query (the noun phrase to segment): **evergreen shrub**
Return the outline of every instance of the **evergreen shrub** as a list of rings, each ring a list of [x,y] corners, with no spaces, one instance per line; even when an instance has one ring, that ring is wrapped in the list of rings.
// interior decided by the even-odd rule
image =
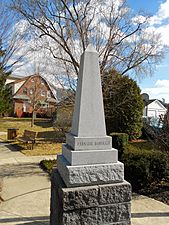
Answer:
[[[165,178],[167,174],[167,162],[165,153],[161,152],[157,150],[146,150],[142,149],[142,150],[136,148],[130,144],[126,146],[122,156],[121,160],[124,164],[125,172],[125,179],[131,183],[133,188],[133,190],[138,190],[147,186],[153,182],[157,182],[163,178]]]
[[[109,135],[112,137],[112,147],[118,150],[118,156],[120,160],[122,153],[123,155],[124,148],[128,143],[129,136],[127,135],[129,134],[123,133],[116,133],[114,132]]]

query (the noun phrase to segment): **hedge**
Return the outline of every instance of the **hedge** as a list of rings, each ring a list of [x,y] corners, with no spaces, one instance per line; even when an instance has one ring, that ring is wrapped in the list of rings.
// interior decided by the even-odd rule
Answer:
[[[128,143],[129,136],[127,135],[129,134],[123,133],[116,133],[114,132],[109,135],[112,137],[112,147],[117,149],[118,151],[118,156],[120,160],[123,153],[125,147]]]
[[[166,156],[164,153],[157,150],[146,150],[142,149],[142,150],[138,149],[130,144],[126,146],[122,156],[121,160],[124,164],[125,172],[125,179],[131,183],[133,188],[133,190],[137,190],[143,188],[147,186],[153,182],[158,181],[167,176],[167,163]]]

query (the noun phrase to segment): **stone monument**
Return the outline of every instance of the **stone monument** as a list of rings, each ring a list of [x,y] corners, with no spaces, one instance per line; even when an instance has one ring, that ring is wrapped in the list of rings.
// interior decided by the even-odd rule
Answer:
[[[130,213],[131,187],[129,183],[124,180],[124,164],[118,161],[118,151],[112,147],[112,142],[111,137],[107,136],[106,133],[101,81],[99,66],[98,54],[92,45],[89,45],[81,57],[80,67],[76,95],[71,132],[66,135],[66,144],[62,144],[62,154],[57,157],[57,170],[53,171],[51,190],[51,206],[50,225],[103,225],[107,224],[118,225],[126,225],[130,224]]]

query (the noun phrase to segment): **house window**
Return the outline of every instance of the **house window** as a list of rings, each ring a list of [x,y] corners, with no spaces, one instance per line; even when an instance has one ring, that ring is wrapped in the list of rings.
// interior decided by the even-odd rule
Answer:
[[[47,97],[50,98],[51,98],[51,94],[49,90],[47,93]]]
[[[45,83],[42,79],[41,81],[41,84],[44,85],[45,85]]]
[[[41,90],[41,96],[46,96],[46,92],[43,90]]]
[[[25,88],[27,87],[23,88],[23,94],[27,94],[27,88]]]
[[[34,89],[32,87],[30,90],[30,91],[31,96],[34,92]]]
[[[41,103],[41,108],[48,108],[48,103],[43,103],[42,105]]]

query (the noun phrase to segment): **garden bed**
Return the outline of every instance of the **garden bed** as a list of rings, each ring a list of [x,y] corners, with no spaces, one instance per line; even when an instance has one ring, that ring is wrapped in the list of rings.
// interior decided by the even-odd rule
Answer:
[[[169,177],[166,177],[168,178],[162,180],[158,183],[153,183],[148,187],[139,191],[138,193],[149,197],[152,198],[153,198],[166,204],[169,205]]]

